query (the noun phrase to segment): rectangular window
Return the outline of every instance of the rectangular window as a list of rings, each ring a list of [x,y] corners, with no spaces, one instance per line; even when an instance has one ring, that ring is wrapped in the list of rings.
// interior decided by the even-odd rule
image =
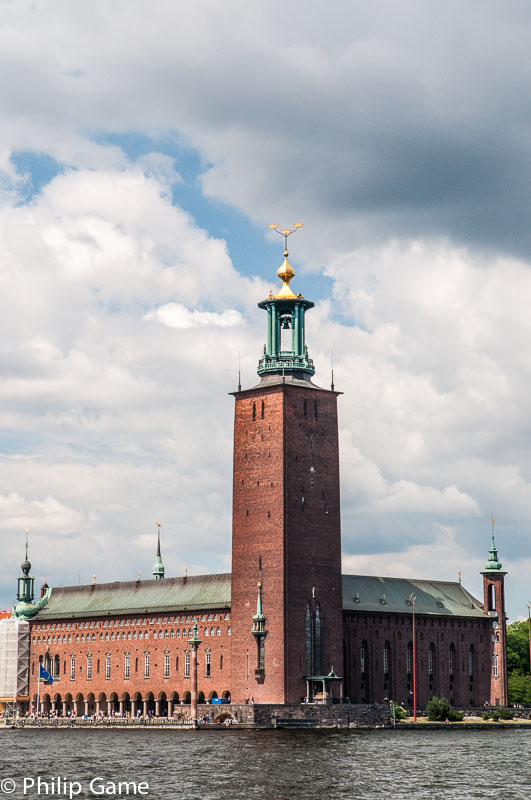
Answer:
[[[169,678],[170,676],[170,655],[167,651],[164,655],[164,678]]]
[[[430,676],[434,675],[433,674],[433,650],[430,648],[428,651],[428,671]]]
[[[412,674],[411,673],[412,655],[412,648],[409,644],[406,653],[406,670],[408,675]]]
[[[493,676],[494,678],[498,678],[498,656],[494,654],[493,659]]]
[[[469,650],[468,656],[468,660],[469,674],[470,678],[473,674],[473,652]]]
[[[365,671],[365,647],[363,644],[360,651],[360,670],[363,674]]]
[[[75,680],[75,656],[71,656],[70,671],[70,678],[71,680]]]
[[[144,674],[144,678],[149,678],[150,674],[150,656],[149,652],[145,653]]]
[[[92,678],[92,655],[88,653],[87,658],[87,666],[86,670],[87,676],[87,680],[91,680]]]
[[[453,653],[452,649],[450,649],[449,654],[449,674],[452,675],[453,675]]]
[[[188,650],[185,654],[185,664],[184,677],[189,679],[190,675],[190,653]]]
[[[105,678],[106,680],[110,680],[111,676],[111,656],[109,652],[107,655],[106,653],[106,659]]]
[[[385,646],[383,652],[383,668],[384,674],[388,674],[388,650],[387,646]]]
[[[124,679],[128,680],[130,677],[130,655],[129,653],[125,653],[124,660]]]
[[[205,655],[205,677],[210,677],[211,673],[211,656],[210,652],[206,652]]]

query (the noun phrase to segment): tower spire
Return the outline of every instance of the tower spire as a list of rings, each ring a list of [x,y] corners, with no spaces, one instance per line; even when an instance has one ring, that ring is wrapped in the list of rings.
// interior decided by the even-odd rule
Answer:
[[[161,523],[157,522],[157,550],[156,559],[153,568],[153,579],[163,579],[165,574],[165,570],[163,564],[161,556],[160,537],[160,531]]]

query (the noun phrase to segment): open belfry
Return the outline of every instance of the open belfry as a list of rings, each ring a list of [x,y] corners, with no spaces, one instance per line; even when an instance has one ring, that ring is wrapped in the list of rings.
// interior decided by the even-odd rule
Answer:
[[[9,618],[0,620],[0,703],[23,712],[31,710],[52,716],[197,717],[198,710],[221,704],[235,719],[268,723],[282,713],[317,714],[318,707],[334,705],[334,720],[363,720],[368,708],[388,709],[389,699],[407,706],[425,705],[432,695],[445,696],[455,706],[507,705],[505,578],[493,538],[484,572],[484,599],[479,602],[458,582],[342,574],[337,391],[313,383],[315,369],[306,344],[307,314],[315,305],[291,288],[295,272],[288,260],[287,238],[302,225],[298,224],[279,232],[285,239],[284,261],[277,272],[281,286],[258,304],[268,325],[256,386],[235,391],[232,554],[232,573],[167,577],[162,558],[159,522],[152,579],[105,583],[53,587],[44,582],[37,602],[27,552],[18,583],[17,601]]]

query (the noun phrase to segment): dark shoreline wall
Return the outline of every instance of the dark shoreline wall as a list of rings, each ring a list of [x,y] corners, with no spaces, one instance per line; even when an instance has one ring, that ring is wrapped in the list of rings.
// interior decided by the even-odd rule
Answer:
[[[316,727],[356,727],[373,728],[391,725],[389,704],[370,704],[364,705],[340,704],[318,705],[296,704],[232,704],[230,705],[218,706],[214,714],[228,712],[240,722],[273,727],[285,721],[305,722]],[[211,715],[214,707],[208,705],[208,709]]]

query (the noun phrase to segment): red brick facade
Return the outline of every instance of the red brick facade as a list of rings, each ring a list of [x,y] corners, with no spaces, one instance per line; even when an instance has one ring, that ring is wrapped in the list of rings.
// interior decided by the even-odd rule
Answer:
[[[490,691],[490,701],[492,705],[506,706],[508,701],[507,672],[506,645],[506,621],[504,583],[505,572],[489,572],[483,572],[484,582],[484,610],[489,616],[489,634],[492,663],[492,677]]]
[[[190,703],[190,676],[187,672],[187,655],[190,651],[187,640],[194,618],[198,619],[198,633],[202,641],[198,663],[198,682],[199,702],[209,701],[214,697],[229,697],[231,684],[230,661],[231,627],[230,612],[206,611],[193,614],[178,614],[150,616],[124,615],[95,619],[78,619],[56,620],[44,623],[37,620],[31,624],[30,694],[35,703],[39,659],[54,678],[53,684],[41,683],[40,691],[44,709],[65,714],[74,710],[79,715],[104,711],[107,715],[116,713],[172,715],[178,705]]]
[[[321,673],[333,667],[340,675],[342,670],[341,623],[342,618],[338,440],[337,435],[337,393],[280,383],[236,394],[234,446],[233,546],[232,564],[233,666],[233,695],[236,702],[252,697],[257,702],[293,702],[305,697],[307,690],[305,677],[317,664]],[[251,632],[256,603],[258,582],[262,584],[263,610],[266,620],[263,673],[259,668],[257,645]],[[320,642],[313,644],[314,653],[319,646],[321,657],[308,658],[307,627],[315,627],[315,615],[320,610]]]
[[[425,705],[433,695],[444,696],[455,706],[479,706],[491,701],[491,622],[488,618],[472,619],[416,615],[416,688],[418,705]],[[366,703],[381,702],[386,698],[393,699],[404,705],[413,705],[413,672],[412,615],[356,613],[345,612],[344,621],[345,663],[345,693],[353,703]]]

